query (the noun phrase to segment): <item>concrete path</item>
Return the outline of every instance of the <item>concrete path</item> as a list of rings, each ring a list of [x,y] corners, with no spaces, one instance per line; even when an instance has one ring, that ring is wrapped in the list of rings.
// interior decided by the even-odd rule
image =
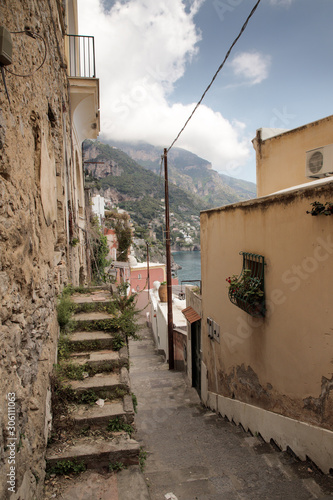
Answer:
[[[187,385],[183,374],[168,370],[168,366],[156,352],[152,336],[148,328],[141,330],[142,341],[130,341],[130,367],[131,387],[138,400],[138,412],[135,418],[137,431],[134,438],[143,446],[147,453],[144,476],[149,488],[151,500],[262,500],[288,500],[333,499],[333,477],[323,475],[309,465],[298,461],[286,453],[279,452],[272,447],[201,406],[199,399],[195,390]]]

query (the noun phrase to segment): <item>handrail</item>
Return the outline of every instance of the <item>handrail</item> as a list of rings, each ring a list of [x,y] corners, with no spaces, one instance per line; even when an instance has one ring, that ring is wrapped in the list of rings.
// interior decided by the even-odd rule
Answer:
[[[86,36],[67,34],[69,42],[69,76],[73,77],[96,78],[95,59],[95,51],[94,36]]]

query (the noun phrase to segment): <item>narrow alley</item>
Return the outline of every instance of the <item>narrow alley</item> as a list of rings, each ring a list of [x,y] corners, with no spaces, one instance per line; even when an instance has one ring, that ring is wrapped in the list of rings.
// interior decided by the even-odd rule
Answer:
[[[290,455],[279,451],[269,444],[262,441],[259,436],[253,436],[202,406],[196,391],[187,384],[183,373],[168,370],[168,366],[156,352],[151,331],[144,325],[141,332],[142,341],[130,341],[130,367],[131,387],[138,400],[138,409],[135,421],[137,430],[135,438],[144,448],[146,455],[144,474],[152,500],[265,500],[304,500],[333,498],[333,477],[323,475],[309,464],[300,462]]]

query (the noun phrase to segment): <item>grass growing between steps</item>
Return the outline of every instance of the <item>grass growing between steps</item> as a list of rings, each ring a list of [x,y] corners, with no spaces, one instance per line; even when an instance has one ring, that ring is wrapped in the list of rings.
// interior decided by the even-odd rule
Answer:
[[[52,464],[47,464],[46,471],[47,478],[52,474],[61,475],[66,475],[71,473],[78,474],[85,471],[86,467],[84,463],[75,459],[73,460],[59,460],[56,464],[50,465]]]
[[[113,433],[116,432],[120,432],[124,431],[125,432],[131,437],[134,432],[134,427],[131,425],[125,422],[122,418],[118,417],[115,418],[110,420],[107,427],[107,430]]]
[[[60,442],[64,439],[82,433],[82,429],[75,429],[71,413],[79,405],[94,405],[99,398],[108,401],[121,400],[129,391],[118,387],[111,392],[88,390],[84,392],[77,392],[68,385],[68,380],[83,380],[87,375],[90,377],[102,372],[110,372],[119,369],[126,364],[120,356],[119,367],[116,363],[109,363],[104,366],[95,367],[87,362],[80,364],[74,362],[69,359],[73,352],[88,352],[100,349],[98,341],[84,342],[71,342],[71,334],[78,329],[87,331],[98,330],[109,333],[112,338],[112,350],[117,351],[127,346],[128,338],[138,338],[136,332],[140,329],[136,319],[138,312],[136,308],[136,295],[127,296],[127,283],[117,286],[110,301],[104,302],[87,303],[76,305],[71,299],[72,293],[90,293],[95,289],[76,288],[69,286],[64,289],[58,300],[57,308],[58,320],[60,327],[60,336],[58,344],[58,363],[51,378],[52,421],[52,432],[50,442]],[[91,322],[78,322],[71,319],[76,311],[104,311],[110,314],[110,319]],[[109,436],[116,432],[115,428],[122,424],[113,422],[101,434]],[[123,422],[122,425],[129,426],[122,429],[132,435],[133,427]],[[90,429],[85,429],[85,433],[91,434]]]
[[[79,328],[84,331],[99,330],[107,332],[121,332],[128,338],[139,339],[137,332],[140,327],[136,319],[139,312],[136,308],[136,294],[127,295],[128,282],[117,286],[110,301],[99,303],[94,303],[74,304],[70,297],[79,288],[74,288],[70,286],[66,287],[58,299],[57,311],[60,328],[65,332],[76,330]],[[71,317],[73,313],[84,312],[94,312],[105,312],[113,316],[109,319],[86,322],[71,321]]]
[[[134,413],[137,413],[137,409],[138,403],[136,395],[133,393],[131,393],[132,401],[133,405]]]
[[[63,295],[70,296],[76,293],[83,294],[90,294],[96,291],[96,287],[88,287],[80,286],[74,287],[73,285],[69,284],[63,289],[62,294]]]
[[[67,293],[63,291],[63,292],[59,298],[58,296],[57,311],[57,317],[60,328],[63,329],[67,326],[74,311],[74,305]]]
[[[63,380],[60,379],[56,372],[51,377],[51,390],[52,412],[52,430],[48,445],[51,444],[55,441],[61,441],[65,431],[68,433],[74,432],[74,424],[70,416],[69,408],[73,405],[81,404],[90,405],[94,405],[100,396],[93,391],[87,391],[81,394],[76,393],[70,386],[64,384]]]
[[[64,363],[64,362],[55,366],[55,368],[60,380],[68,379],[71,380],[83,380],[86,376],[90,376],[88,377],[94,376],[97,372],[97,370],[88,364],[84,364],[80,365],[70,362]]]
[[[144,470],[147,457],[147,452],[141,446],[139,456],[139,466],[142,473]]]
[[[121,462],[117,462],[119,461],[112,463],[109,464],[109,471],[112,472],[117,472],[122,470],[126,468],[126,466]]]
[[[129,393],[125,390],[116,388],[114,392],[114,397],[109,397],[101,391],[97,394],[92,390],[88,390],[82,393],[77,393],[69,386],[64,385],[63,381],[58,378],[55,373],[51,378],[52,418],[53,416],[52,432],[48,444],[50,445],[56,442],[61,442],[65,439],[75,437],[93,435],[97,437],[104,436],[106,439],[112,437],[113,433],[123,431],[131,435],[135,431],[132,426],[123,422],[114,422],[104,429],[91,431],[89,426],[81,428],[76,428],[71,417],[71,411],[81,405],[88,406],[93,406],[99,398],[108,401],[117,401]]]

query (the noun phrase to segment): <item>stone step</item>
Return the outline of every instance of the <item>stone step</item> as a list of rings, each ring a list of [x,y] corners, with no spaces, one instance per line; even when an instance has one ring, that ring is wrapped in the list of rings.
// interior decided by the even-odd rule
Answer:
[[[88,377],[83,380],[73,380],[67,381],[68,385],[76,392],[80,394],[84,393],[88,391],[92,391],[104,399],[114,397],[117,393],[117,389],[129,392],[130,385],[129,380],[128,368],[122,367],[119,374],[113,373],[103,373],[97,374],[92,377]]]
[[[99,290],[88,294],[76,293],[71,296],[71,298],[74,304],[92,304],[100,302],[102,303],[111,301],[112,300],[112,296],[110,292],[107,290]]]
[[[113,344],[113,338],[112,333],[108,333],[100,331],[76,331],[69,337],[69,341],[72,346],[72,350],[75,352],[88,351],[92,351],[108,349],[112,350]]]
[[[81,321],[85,322],[101,320],[108,320],[113,318],[113,316],[105,312],[96,311],[93,311],[89,312],[84,312],[78,313],[73,315],[73,320],[77,321]]]
[[[103,407],[97,405],[88,407],[84,406],[79,406],[76,410],[71,413],[71,417],[74,423],[77,428],[88,427],[91,429],[97,429],[106,428],[110,420],[111,419],[118,418],[122,419],[125,423],[131,424],[134,420],[134,412],[133,403],[131,395],[125,395],[122,401],[112,401],[110,402],[106,401]]]
[[[70,361],[75,364],[80,365],[88,365],[92,368],[97,372],[110,371],[119,370],[123,366],[128,366],[128,350],[126,346],[117,351],[111,350],[106,350],[87,352],[73,352],[70,357]]]
[[[114,331],[112,324],[114,316],[105,312],[95,311],[90,312],[80,312],[72,316],[72,320],[76,322],[75,329],[76,331],[83,330],[93,330]]]
[[[46,493],[45,498],[59,498],[59,491],[61,491],[61,500],[76,500],[80,499],[99,500],[150,500],[151,498],[142,473],[138,465],[131,465],[131,466],[116,473],[106,473],[102,474],[98,471],[90,469],[80,474],[72,475],[69,481],[68,476],[58,476],[54,487],[51,480],[46,487]]]
[[[112,295],[107,290],[102,292],[94,292],[91,294],[76,294],[72,295],[71,299],[74,305],[75,314],[91,312],[104,312],[108,313],[107,309],[112,301]]]
[[[111,439],[92,437],[79,438],[75,440],[75,444],[68,443],[53,445],[47,450],[46,459],[49,469],[58,462],[65,461],[76,461],[80,463],[84,463],[88,469],[109,469],[109,465],[119,461],[125,465],[133,465],[138,464],[139,458],[140,446],[138,442],[125,435],[121,435]]]

